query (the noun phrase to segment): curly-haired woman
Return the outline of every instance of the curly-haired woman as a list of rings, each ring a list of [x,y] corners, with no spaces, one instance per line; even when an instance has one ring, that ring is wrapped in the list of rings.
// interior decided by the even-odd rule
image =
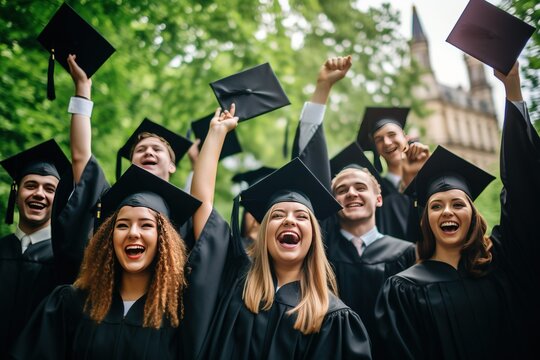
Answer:
[[[102,199],[102,211],[106,220],[102,223],[85,250],[83,263],[78,277],[73,285],[60,286],[43,302],[27,326],[13,352],[14,358],[71,359],[161,359],[176,358],[178,354],[179,328],[183,315],[183,295],[186,284],[185,266],[187,259],[185,246],[172,223],[184,223],[201,203],[174,186],[133,165]]]

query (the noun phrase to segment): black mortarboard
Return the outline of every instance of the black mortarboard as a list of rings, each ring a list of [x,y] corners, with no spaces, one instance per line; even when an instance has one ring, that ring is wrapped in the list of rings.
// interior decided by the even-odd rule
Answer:
[[[146,207],[154,210],[166,216],[171,222],[177,226],[182,225],[198,208],[201,204],[201,202],[179,188],[143,169],[135,165],[131,165],[115,184],[111,187],[101,200],[101,210],[100,219],[105,219],[117,210],[126,205],[137,207]]]
[[[232,130],[226,135],[220,155],[220,160],[231,155],[242,152],[242,148],[241,147],[237,136],[236,131]],[[196,138],[200,139],[199,150],[201,149],[205,139],[209,130],[210,122],[214,115],[214,112],[208,115],[190,123]]]
[[[67,61],[68,54],[75,54],[77,63],[85,72],[89,79],[99,68],[115,51],[114,47],[89,24],[72,9],[68,4],[63,3],[40,34],[38,40],[45,49],[50,52],[49,68],[48,73],[48,97],[51,101],[55,98],[54,89],[54,62],[55,58],[69,73],[69,67]]]
[[[238,173],[232,177],[232,181],[236,183],[246,182],[250,186],[254,184],[260,180],[264,178],[276,170],[275,168],[265,167],[267,166],[263,166],[259,168],[241,173]]]
[[[261,222],[269,208],[273,205],[280,202],[298,202],[310,208],[318,219],[323,219],[338,211],[342,208],[332,195],[303,163],[298,157],[291,161],[282,167],[256,183],[241,193],[241,203],[247,211],[251,213],[259,223]]]
[[[495,177],[460,157],[449,151],[442,146],[438,146],[406,189],[405,193],[411,196],[417,200],[418,205],[424,207],[429,197],[435,193],[446,191],[453,189],[459,189],[463,191],[474,201],[478,196],[495,178]]]
[[[330,165],[333,178],[342,170],[348,167],[351,167],[355,165],[360,167],[365,168],[376,178],[377,182],[381,183],[381,177],[379,173],[365,155],[364,152],[356,141],[349,145],[336,155],[330,160]]]
[[[448,37],[446,41],[472,56],[501,72],[507,75],[530,37],[534,33],[535,28],[484,0],[471,0],[466,7]]]
[[[357,141],[361,148],[365,150],[371,150],[374,155],[374,163],[375,167],[378,171],[382,171],[382,166],[373,139],[373,134],[383,126],[389,123],[393,123],[404,129],[410,108],[404,107],[367,107],[365,111],[357,137]]]
[[[235,115],[242,121],[247,120],[290,104],[289,100],[282,88],[272,69],[268,62],[211,83],[210,84],[222,109],[229,109],[233,102],[236,106],[236,111]]]
[[[175,163],[177,164],[193,143],[188,139],[171,131],[164,127],[146,118],[145,118],[138,127],[132,134],[123,146],[118,150],[117,157],[116,178],[118,179],[121,174],[121,158],[123,157],[131,161],[131,157],[133,148],[138,141],[139,134],[146,132],[149,133],[154,134],[161,137],[167,141],[171,147],[175,155]]]
[[[53,176],[60,179],[61,175],[71,168],[70,162],[54,139],[51,139],[2,161],[0,163],[11,177],[13,180],[9,197],[5,220],[7,224],[12,224],[17,191],[17,186],[24,176],[31,174],[35,174],[45,176]]]

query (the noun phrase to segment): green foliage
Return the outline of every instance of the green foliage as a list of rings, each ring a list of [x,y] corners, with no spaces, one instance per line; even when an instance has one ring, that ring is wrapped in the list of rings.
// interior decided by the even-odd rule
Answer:
[[[537,0],[503,0],[503,8],[524,21],[538,29],[533,34],[526,47],[524,52],[525,64],[520,64],[520,68],[524,77],[524,85],[530,92],[531,99],[529,106],[529,111],[532,119],[535,123],[536,129],[540,132],[540,100],[540,33],[538,30],[540,27],[540,5]]]

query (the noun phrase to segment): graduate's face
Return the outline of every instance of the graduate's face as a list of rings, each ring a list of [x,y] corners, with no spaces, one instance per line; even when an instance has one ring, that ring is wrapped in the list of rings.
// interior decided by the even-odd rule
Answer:
[[[139,207],[123,206],[119,212],[115,224],[113,235],[113,240],[114,250],[117,258],[124,271],[128,273],[141,273],[148,272],[156,254],[157,250],[158,232],[157,221],[153,211],[145,207]]]
[[[169,180],[171,174],[176,171],[176,167],[170,156],[167,146],[159,139],[155,137],[147,137],[138,142],[134,149],[132,157],[132,163],[141,167],[159,177],[167,181]]]
[[[53,176],[46,176],[30,174],[23,177],[19,184],[17,196],[17,204],[19,211],[20,222],[19,226],[37,230],[46,226],[50,223],[52,205],[59,180]]]
[[[342,219],[350,221],[360,221],[368,219],[374,219],[376,208],[382,206],[382,197],[378,192],[376,185],[369,175],[362,171],[357,169],[348,169],[339,174],[334,181],[333,186],[334,196],[343,208],[338,214]]]
[[[373,138],[377,151],[385,160],[389,164],[395,164],[402,161],[402,154],[408,145],[402,128],[396,124],[392,123],[387,123],[379,129],[373,134]]]
[[[267,248],[275,266],[289,266],[301,265],[311,245],[313,233],[310,215],[306,206],[296,202],[282,202],[275,205],[270,209],[269,220],[266,229]]]
[[[427,201],[429,225],[435,236],[437,248],[461,248],[466,239],[467,234],[471,225],[473,211],[466,195],[463,191],[457,189],[454,189],[443,192],[439,192],[432,195]]]

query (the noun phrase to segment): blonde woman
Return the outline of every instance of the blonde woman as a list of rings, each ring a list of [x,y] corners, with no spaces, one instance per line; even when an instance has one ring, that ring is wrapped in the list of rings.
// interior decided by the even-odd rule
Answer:
[[[103,214],[107,217],[93,237],[86,248],[80,273],[73,286],[69,285],[60,286],[43,302],[27,325],[14,350],[13,357],[19,359],[168,359],[178,357],[179,327],[183,320],[183,293],[186,286],[186,276],[184,269],[187,259],[185,246],[172,223],[182,224],[198,208],[199,202],[176,187],[140,168],[133,165],[103,198]]]
[[[242,193],[242,204],[262,225],[253,246],[252,259],[246,258],[239,236],[234,236],[228,254],[228,260],[223,269],[220,299],[202,349],[196,358],[207,359],[295,359],[299,358],[370,359],[370,343],[359,316],[335,297],[335,278],[325,254],[317,218],[322,219],[339,210],[339,205],[331,195],[299,160],[295,159]],[[237,123],[233,106],[230,112],[217,110],[196,165],[191,193],[202,200],[201,210],[193,218],[195,236],[201,239],[214,236],[228,236],[227,225],[223,220],[217,221],[212,205],[217,163],[224,137]],[[237,203],[235,205],[233,229],[237,232]]]

